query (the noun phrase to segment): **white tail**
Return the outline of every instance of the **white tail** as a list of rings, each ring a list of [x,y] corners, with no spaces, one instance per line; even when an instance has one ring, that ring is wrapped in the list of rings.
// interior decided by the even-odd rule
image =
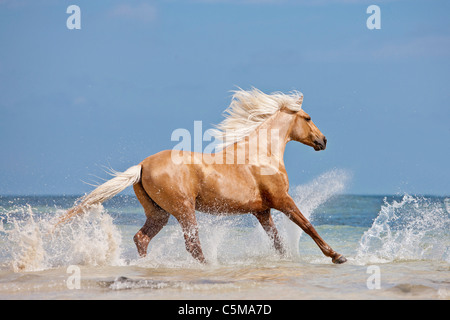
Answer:
[[[141,165],[138,165],[131,167],[124,172],[113,172],[114,178],[99,186],[89,194],[85,196],[80,204],[68,210],[66,214],[60,218],[57,224],[58,225],[69,220],[74,216],[83,213],[88,208],[93,205],[100,204],[118,194],[129,186],[133,185],[140,181],[141,175]]]

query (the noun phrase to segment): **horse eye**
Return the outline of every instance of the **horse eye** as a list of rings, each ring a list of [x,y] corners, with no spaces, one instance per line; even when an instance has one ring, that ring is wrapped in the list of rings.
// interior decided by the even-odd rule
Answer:
[[[305,120],[307,121],[311,121],[311,117],[306,117]]]

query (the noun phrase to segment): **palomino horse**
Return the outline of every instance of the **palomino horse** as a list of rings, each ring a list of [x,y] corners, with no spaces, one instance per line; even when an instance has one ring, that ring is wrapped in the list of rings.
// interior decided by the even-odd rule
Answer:
[[[249,91],[235,90],[231,104],[226,111],[225,119],[212,134],[223,141],[223,149],[219,152],[208,154],[179,150],[166,150],[153,155],[122,173],[114,173],[115,177],[98,187],[83,199],[79,205],[71,209],[60,219],[59,223],[66,221],[71,217],[81,213],[91,206],[107,200],[131,185],[146,214],[146,222],[133,238],[140,256],[145,256],[150,241],[167,223],[171,213],[179,222],[183,231],[187,251],[196,259],[202,263],[206,262],[200,243],[195,211],[223,214],[237,214],[250,213],[255,216],[273,242],[274,247],[280,254],[284,253],[283,245],[271,216],[271,209],[275,209],[285,214],[315,241],[324,255],[332,258],[332,262],[339,264],[345,262],[346,258],[333,250],[319,235],[313,226],[302,214],[289,194],[289,183],[283,160],[286,143],[292,140],[297,141],[312,147],[317,151],[325,149],[327,140],[311,120],[310,116],[302,109],[303,95],[297,92],[286,94],[278,93],[267,95],[256,89]]]

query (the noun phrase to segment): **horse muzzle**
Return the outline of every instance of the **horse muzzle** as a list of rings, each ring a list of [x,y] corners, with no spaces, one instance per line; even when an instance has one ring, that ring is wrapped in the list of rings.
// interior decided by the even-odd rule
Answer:
[[[326,148],[327,140],[324,136],[321,140],[315,140],[314,143],[314,147],[313,147],[315,151],[319,151],[327,149]]]

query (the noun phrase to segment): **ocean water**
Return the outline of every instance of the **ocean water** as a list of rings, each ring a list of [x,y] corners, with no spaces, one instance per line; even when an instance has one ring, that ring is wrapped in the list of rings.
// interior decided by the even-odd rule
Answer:
[[[134,196],[119,195],[59,228],[53,228],[57,218],[73,205],[78,197],[64,196],[0,196],[0,299],[446,299],[450,299],[450,197],[421,196],[404,194],[380,196],[343,194],[348,178],[346,171],[335,170],[324,173],[309,183],[291,187],[291,193],[300,209],[334,250],[345,255],[349,261],[342,265],[334,265],[329,258],[324,257],[314,242],[281,213],[274,211],[273,217],[287,250],[286,256],[280,257],[272,247],[267,235],[252,215],[220,216],[197,213],[201,243],[208,264],[200,265],[185,250],[183,235],[177,221],[171,217],[167,226],[150,242],[148,255],[143,259],[138,256],[132,238],[146,220],[143,210]]]

